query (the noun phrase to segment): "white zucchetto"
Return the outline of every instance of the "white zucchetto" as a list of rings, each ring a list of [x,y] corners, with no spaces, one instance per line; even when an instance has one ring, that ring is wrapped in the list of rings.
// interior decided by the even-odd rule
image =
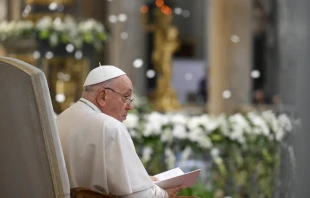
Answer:
[[[126,73],[120,69],[114,66],[110,65],[103,65],[91,70],[86,79],[83,86],[87,86],[100,83],[119,76],[126,75]]]

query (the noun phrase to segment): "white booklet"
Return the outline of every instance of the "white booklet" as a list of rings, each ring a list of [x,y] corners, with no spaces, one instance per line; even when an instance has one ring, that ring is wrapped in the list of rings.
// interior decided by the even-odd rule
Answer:
[[[197,169],[197,170],[186,173],[185,173],[178,167],[162,173],[155,175],[154,176],[158,178],[158,181],[154,182],[155,184],[164,189],[174,187],[181,185],[183,186],[183,188],[189,187],[194,185],[195,184],[201,169]]]

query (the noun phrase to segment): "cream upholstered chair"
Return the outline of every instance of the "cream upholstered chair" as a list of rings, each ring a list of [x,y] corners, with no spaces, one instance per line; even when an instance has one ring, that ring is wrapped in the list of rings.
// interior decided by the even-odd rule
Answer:
[[[55,118],[51,103],[50,95],[44,73],[40,70],[24,62],[12,58],[0,57],[0,89],[1,93],[0,102],[0,197],[7,198],[23,197],[40,198],[61,198],[78,197],[82,198],[93,197],[111,197],[102,193],[84,188],[79,188],[71,189],[71,196],[68,177],[59,137],[56,127]]]

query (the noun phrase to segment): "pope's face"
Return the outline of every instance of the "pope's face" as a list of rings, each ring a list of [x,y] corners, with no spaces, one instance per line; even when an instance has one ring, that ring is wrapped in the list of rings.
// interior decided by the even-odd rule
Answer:
[[[121,122],[123,122],[126,118],[129,110],[133,109],[132,98],[131,100],[132,94],[132,90],[133,90],[131,81],[130,80],[126,75],[122,75],[124,76],[120,76],[117,80],[117,83],[113,84],[113,86],[109,87],[105,87],[105,100],[106,104],[102,110],[103,112],[104,113],[113,117]]]

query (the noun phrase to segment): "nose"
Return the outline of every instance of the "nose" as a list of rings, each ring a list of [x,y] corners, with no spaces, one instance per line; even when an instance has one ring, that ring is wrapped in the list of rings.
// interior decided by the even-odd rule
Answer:
[[[127,109],[130,110],[131,110],[135,107],[133,107],[133,103],[131,103],[127,105]]]

